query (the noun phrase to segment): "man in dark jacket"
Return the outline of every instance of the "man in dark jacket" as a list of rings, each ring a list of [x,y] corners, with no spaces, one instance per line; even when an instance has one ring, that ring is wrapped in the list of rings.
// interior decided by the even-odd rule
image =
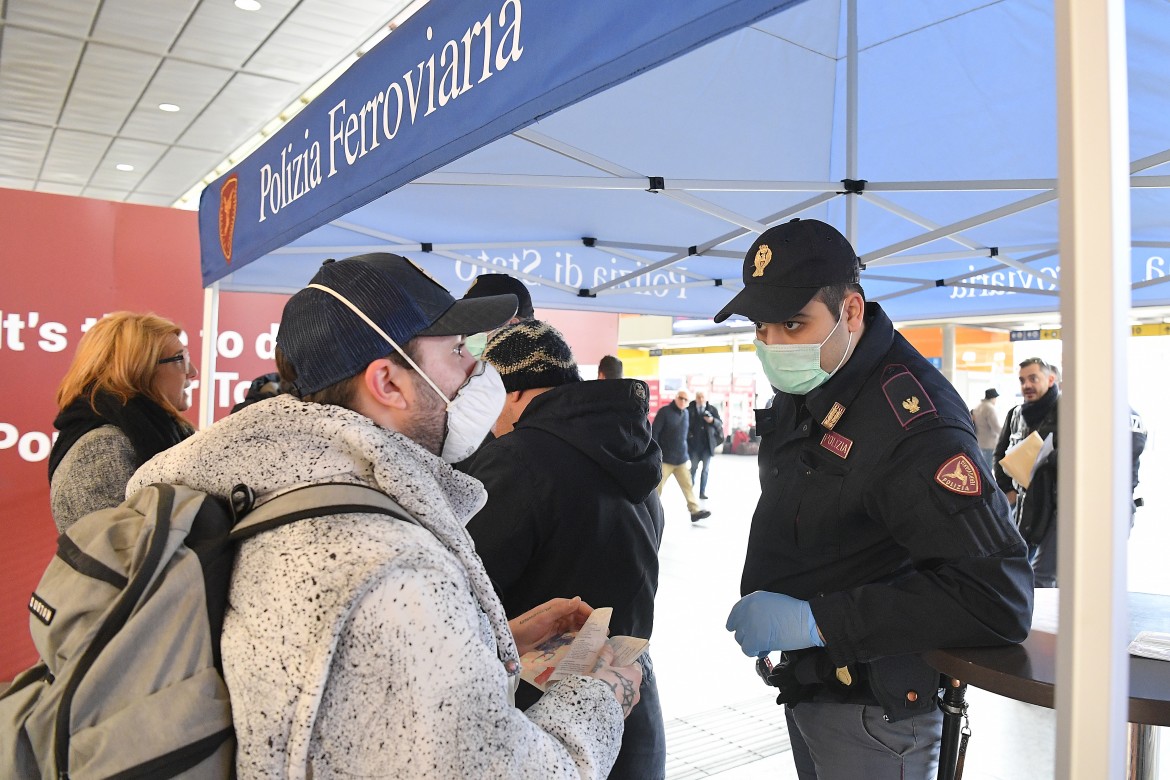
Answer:
[[[677,391],[675,401],[662,407],[656,413],[652,428],[654,439],[662,450],[662,472],[658,487],[659,496],[672,473],[679,484],[685,498],[692,523],[710,517],[710,511],[701,508],[694,495],[691,474],[688,468],[689,455],[688,446],[689,419],[687,410],[689,395],[685,388]]]
[[[1017,525],[1029,547],[1029,558],[1034,570],[1036,587],[1057,588],[1058,529],[1057,480],[1057,435],[1060,392],[1058,367],[1034,356],[1019,363],[1019,381],[1024,402],[1008,412],[994,454],[996,481],[1013,505]],[[1052,449],[1032,475],[1027,490],[1004,471],[1000,463],[1007,451],[1025,439],[1034,431],[1042,441],[1051,436]],[[1144,448],[1147,434],[1140,416],[1131,409],[1132,469],[1132,489],[1137,488],[1140,456]]]
[[[707,487],[711,460],[716,448],[723,442],[724,433],[721,417],[717,408],[706,401],[705,392],[696,390],[695,399],[688,407],[688,446],[691,464],[690,475],[693,486],[699,464],[703,466],[699,494],[700,499],[707,499]]]
[[[532,320],[500,328],[488,341],[483,357],[500,372],[508,396],[496,429],[500,435],[459,466],[485,484],[489,501],[466,525],[509,617],[514,617],[557,596],[579,596],[593,607],[612,607],[611,634],[651,638],[663,517],[656,491],[662,456],[649,431],[647,386],[639,380],[582,381],[571,352],[560,333],[544,322]],[[627,719],[621,750],[609,778],[664,778],[665,769],[665,737],[660,703],[649,655],[645,655],[640,702]],[[525,710],[541,696],[536,688],[522,682],[516,695],[517,706]]]
[[[1056,439],[1060,391],[1054,368],[1041,358],[1029,358],[1019,364],[1019,380],[1024,403],[1010,410],[1005,420],[994,455],[996,481],[1012,505],[1018,528],[1029,546],[1029,559],[1033,567],[1036,587],[1056,587],[1057,498],[1056,465]],[[1037,467],[1027,490],[1005,473],[1000,463],[1006,452],[1029,436],[1034,431],[1042,441],[1052,436],[1052,453]]]

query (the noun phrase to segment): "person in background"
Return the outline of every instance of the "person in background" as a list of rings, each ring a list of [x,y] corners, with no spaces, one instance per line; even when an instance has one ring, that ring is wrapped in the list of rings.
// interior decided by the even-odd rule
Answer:
[[[503,324],[512,324],[533,319],[535,315],[531,296],[526,285],[522,281],[507,274],[499,273],[491,273],[478,276],[464,294],[463,299],[468,300],[481,297],[510,294],[517,298],[518,307],[513,317]],[[469,335],[467,339],[467,348],[474,357],[480,357],[491,334],[490,332]]]
[[[688,467],[689,456],[687,443],[689,426],[687,407],[689,395],[686,389],[679,389],[674,401],[661,407],[657,412],[652,425],[653,436],[662,451],[662,471],[658,489],[659,496],[672,473],[683,492],[692,523],[710,517],[711,512],[700,507],[693,491],[693,485]]]
[[[971,414],[979,447],[986,463],[990,467],[994,467],[994,453],[1001,429],[1001,423],[995,409],[996,399],[1000,396],[996,388],[990,388],[985,391],[984,397],[978,405],[971,410]]]
[[[243,400],[232,406],[231,413],[235,413],[252,404],[289,391],[287,387],[281,385],[278,372],[269,372],[256,377],[251,383]]]
[[[553,326],[535,320],[502,327],[490,338],[482,358],[499,370],[507,396],[497,429],[501,435],[459,466],[485,485],[489,501],[466,525],[509,617],[515,617],[558,595],[576,594],[595,607],[612,607],[610,633],[651,639],[663,518],[657,488],[662,454],[650,435],[647,386],[638,380],[582,381],[569,345]],[[620,753],[609,776],[613,780],[661,780],[665,772],[665,733],[657,688],[648,653],[644,655],[640,702],[627,719]],[[516,697],[517,706],[526,710],[539,699],[540,690],[522,681]]]
[[[612,355],[605,355],[601,359],[598,365],[598,379],[623,379],[623,364],[621,360]]]
[[[1057,374],[1050,364],[1038,357],[1027,358],[1019,364],[1019,381],[1024,403],[1008,411],[994,454],[996,480],[1013,506],[1017,525],[1029,546],[1029,559],[1034,570],[1036,587],[1049,588],[1056,587],[1057,554],[1057,438],[1060,391]],[[1043,440],[1052,437],[1052,452],[1034,471],[1029,488],[1025,489],[1005,472],[999,463],[1007,451],[1034,432]]]
[[[1024,402],[1007,413],[995,450],[995,478],[1013,505],[1017,525],[1029,546],[1029,559],[1034,570],[1036,587],[1057,588],[1059,521],[1058,500],[1058,423],[1061,392],[1059,368],[1041,358],[1033,357],[1019,363],[1019,381]],[[1036,468],[1026,489],[1005,472],[999,462],[1007,452],[1034,432],[1043,440],[1052,437],[1052,450]],[[1132,490],[1138,486],[1139,462],[1148,436],[1141,416],[1131,409],[1130,419],[1132,470]],[[1131,528],[1133,521],[1133,510],[1138,504],[1134,500],[1131,504]]]
[[[180,338],[182,330],[173,321],[154,315],[121,311],[106,315],[81,337],[75,355],[56,393],[58,412],[53,424],[60,432],[50,452],[49,469],[51,511],[58,531],[63,533],[81,516],[97,510],[117,506],[125,499],[127,482],[136,469],[156,454],[191,436],[194,427],[180,415],[191,405],[190,388],[198,372]]]
[[[1140,459],[1147,442],[1148,432],[1145,424],[1140,414],[1131,407],[1130,414],[1131,447],[1132,461],[1132,471],[1131,494],[1135,493],[1139,482]],[[1134,516],[1137,508],[1144,506],[1144,499],[1133,494],[1131,506],[1130,530],[1132,530],[1134,523]]]
[[[415,522],[357,511],[301,520],[244,540],[237,552],[222,633],[222,655],[237,737],[236,771],[240,780],[296,776],[451,779],[498,777],[605,778],[619,751],[625,715],[635,706],[642,673],[637,665],[614,667],[605,651],[594,671],[558,682],[526,713],[515,708],[511,696],[520,671],[519,654],[587,609],[578,599],[560,599],[510,624],[464,526],[488,499],[482,484],[448,465],[471,454],[501,410],[504,393],[497,371],[466,353],[464,335],[498,328],[516,311],[512,294],[458,301],[405,257],[382,253],[325,262],[308,286],[287,300],[277,335],[276,364],[292,391],[245,408],[144,465],[131,480],[133,488],[154,482],[182,483],[225,499],[240,482],[253,489],[258,503],[303,485],[337,482],[370,486],[391,496]]]
[[[757,237],[744,257],[742,290],[713,318],[719,323],[735,312],[754,321],[756,354],[776,394],[770,407],[756,410],[762,491],[750,531],[739,599],[725,625],[768,683],[779,688],[800,779],[924,780],[935,777],[943,723],[936,699],[941,677],[916,654],[930,649],[1015,643],[1027,637],[1034,598],[1024,542],[1011,521],[1008,504],[979,453],[968,408],[950,383],[898,333],[879,304],[865,302],[857,256],[846,238],[825,222],[800,219],[773,226]],[[764,656],[782,650],[782,662],[769,669]]]
[[[707,499],[707,488],[711,459],[717,447],[723,442],[724,432],[721,417],[716,407],[706,402],[706,397],[704,391],[696,391],[695,400],[688,406],[688,447],[690,459],[690,475],[693,486],[698,467],[702,464],[702,474],[699,486],[699,499]]]

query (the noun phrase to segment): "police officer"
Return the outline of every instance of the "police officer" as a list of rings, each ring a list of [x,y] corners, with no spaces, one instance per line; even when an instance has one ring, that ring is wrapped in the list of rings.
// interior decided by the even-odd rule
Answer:
[[[737,312],[755,321],[757,356],[777,393],[769,409],[756,410],[762,492],[752,523],[738,604],[732,608],[726,626],[749,657],[785,650],[767,678],[779,687],[800,778],[933,778],[941,736],[941,714],[937,707],[939,675],[913,654],[934,648],[1015,643],[1026,638],[1032,612],[1032,576],[1023,542],[1010,519],[1008,504],[980,454],[967,407],[953,388],[894,328],[879,304],[864,302],[857,257],[846,239],[830,225],[814,220],[794,220],[764,231],[749,249],[744,262],[743,289],[714,319],[718,322]]]

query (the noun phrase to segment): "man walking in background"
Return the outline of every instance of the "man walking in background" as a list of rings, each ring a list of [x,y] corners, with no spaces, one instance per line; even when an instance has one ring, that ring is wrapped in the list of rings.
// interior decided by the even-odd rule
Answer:
[[[689,423],[687,410],[689,395],[686,389],[679,389],[673,402],[662,407],[657,412],[652,426],[653,436],[662,450],[662,473],[658,488],[659,496],[672,473],[682,489],[692,523],[710,517],[710,511],[701,508],[694,495],[692,479],[688,467],[689,456],[687,442]]]
[[[702,473],[699,492],[699,499],[707,499],[707,487],[711,460],[716,448],[723,442],[724,432],[721,417],[716,407],[706,402],[705,392],[696,390],[695,399],[688,407],[688,446],[690,458],[690,475],[693,486],[698,466],[702,464]]]
[[[979,448],[988,466],[994,467],[994,453],[1001,429],[1001,424],[995,409],[996,400],[1000,393],[994,388],[990,388],[985,391],[984,399],[971,412]]]

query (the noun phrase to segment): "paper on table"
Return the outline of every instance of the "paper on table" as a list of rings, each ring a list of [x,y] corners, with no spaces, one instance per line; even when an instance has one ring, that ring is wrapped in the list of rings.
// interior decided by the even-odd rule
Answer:
[[[1170,634],[1151,631],[1141,631],[1130,644],[1128,650],[1129,654],[1163,661],[1170,661]]]

